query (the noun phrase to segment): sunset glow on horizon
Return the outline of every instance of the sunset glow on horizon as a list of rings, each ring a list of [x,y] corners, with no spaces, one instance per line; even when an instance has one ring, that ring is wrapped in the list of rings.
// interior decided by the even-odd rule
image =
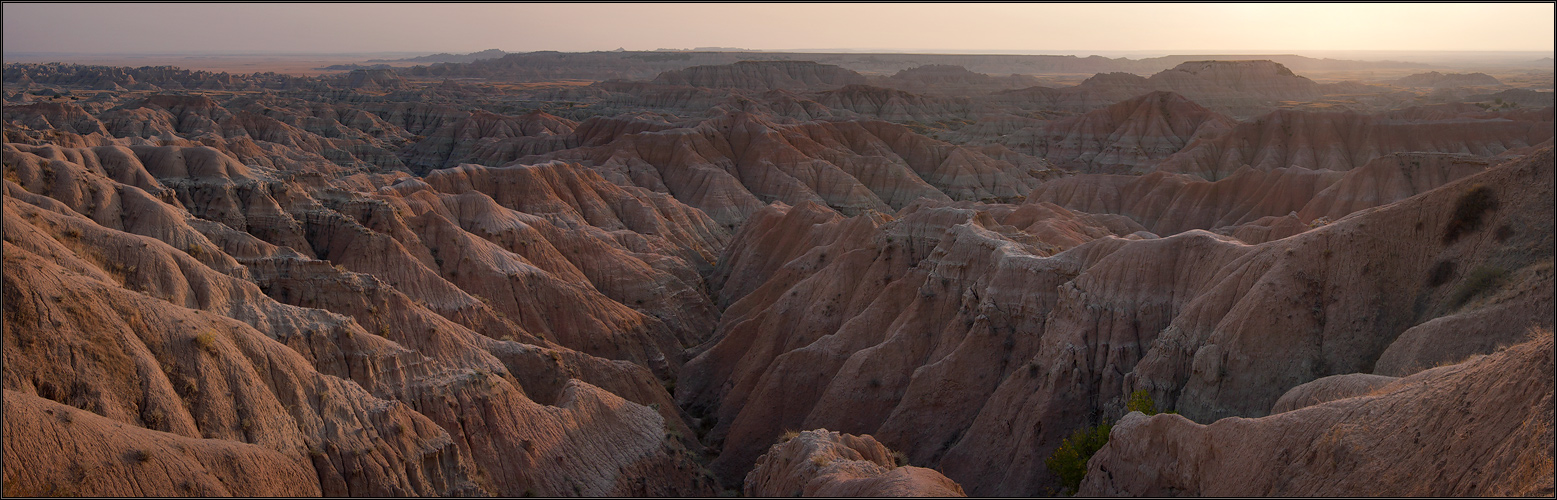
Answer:
[[[511,52],[538,51],[653,50],[663,48],[732,47],[759,50],[815,50],[819,49],[977,51],[1176,51],[1205,53],[1209,51],[1551,51],[1553,44],[1553,4],[564,4],[4,4],[5,52],[120,53],[217,52],[334,53],[407,51],[463,53],[495,48]]]

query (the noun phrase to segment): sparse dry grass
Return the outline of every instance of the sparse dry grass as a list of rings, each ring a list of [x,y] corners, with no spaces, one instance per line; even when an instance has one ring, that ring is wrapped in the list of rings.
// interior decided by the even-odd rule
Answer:
[[[214,355],[216,352],[216,337],[214,331],[206,330],[208,331],[203,331],[194,337],[194,342],[203,350]]]

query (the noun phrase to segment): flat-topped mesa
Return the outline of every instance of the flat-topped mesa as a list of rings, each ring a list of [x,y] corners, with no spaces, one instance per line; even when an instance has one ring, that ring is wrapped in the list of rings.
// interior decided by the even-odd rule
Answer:
[[[1389,82],[1400,86],[1413,87],[1445,88],[1487,86],[1504,86],[1503,82],[1492,76],[1484,73],[1450,73],[1446,74],[1433,71],[1431,72],[1415,74]]]
[[[1223,111],[1238,117],[1248,117],[1268,111],[1283,101],[1309,101],[1321,96],[1320,85],[1307,78],[1296,75],[1283,65],[1271,61],[1256,60],[1252,61],[1195,61],[1183,63],[1174,68],[1157,73],[1145,80],[1150,89],[1174,91],[1206,106]]]
[[[1310,99],[1318,96],[1318,84],[1307,78],[1297,75],[1281,64],[1266,60],[1251,60],[1233,61],[1214,60],[1186,62],[1148,78],[1148,82],[1159,87],[1183,87],[1181,94],[1208,89],[1202,85],[1211,85],[1264,98],[1281,100]]]
[[[744,90],[822,90],[836,88],[851,84],[866,84],[866,78],[858,73],[838,66],[807,61],[742,61],[733,64],[698,66],[661,73],[653,82],[662,84],[712,88],[728,88]]]

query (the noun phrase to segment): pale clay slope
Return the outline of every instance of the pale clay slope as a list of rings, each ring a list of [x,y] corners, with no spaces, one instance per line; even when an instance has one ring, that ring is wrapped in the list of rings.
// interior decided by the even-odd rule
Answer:
[[[1543,496],[1552,494],[1553,347],[1551,330],[1535,332],[1526,342],[1464,362],[1420,372],[1361,395],[1262,418],[1227,418],[1205,426],[1168,413],[1149,417],[1133,412],[1113,427],[1109,442],[1092,459],[1079,496]]]
[[[905,496],[966,497],[961,487],[934,470],[910,466],[900,466],[890,451],[870,436],[858,436],[822,430],[798,432],[794,437],[774,445],[759,459],[756,467],[745,477],[744,495],[755,497],[901,497]]]

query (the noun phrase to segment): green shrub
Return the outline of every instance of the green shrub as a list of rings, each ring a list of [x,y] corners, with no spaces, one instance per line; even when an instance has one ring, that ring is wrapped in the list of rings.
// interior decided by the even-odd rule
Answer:
[[[1434,265],[1429,274],[1427,283],[1429,287],[1436,287],[1448,282],[1453,276],[1455,269],[1455,264],[1450,261],[1440,261]]]
[[[1479,184],[1474,186],[1461,196],[1457,202],[1454,213],[1445,228],[1443,243],[1448,244],[1456,240],[1463,234],[1474,231],[1480,227],[1485,211],[1497,209],[1498,204],[1491,189]]]
[[[1137,390],[1131,394],[1127,402],[1126,407],[1127,412],[1139,411],[1148,416],[1154,415],[1159,413],[1152,398],[1146,390]]]
[[[1471,299],[1494,288],[1502,282],[1507,275],[1507,271],[1499,267],[1484,265],[1472,270],[1456,289],[1451,299],[1452,307],[1458,308],[1466,303]]]
[[[1078,429],[1063,441],[1051,456],[1045,460],[1045,465],[1059,479],[1063,489],[1060,493],[1064,495],[1073,494],[1079,487],[1087,471],[1087,462],[1101,447],[1107,443],[1112,426],[1110,422],[1105,422],[1097,426]]]

